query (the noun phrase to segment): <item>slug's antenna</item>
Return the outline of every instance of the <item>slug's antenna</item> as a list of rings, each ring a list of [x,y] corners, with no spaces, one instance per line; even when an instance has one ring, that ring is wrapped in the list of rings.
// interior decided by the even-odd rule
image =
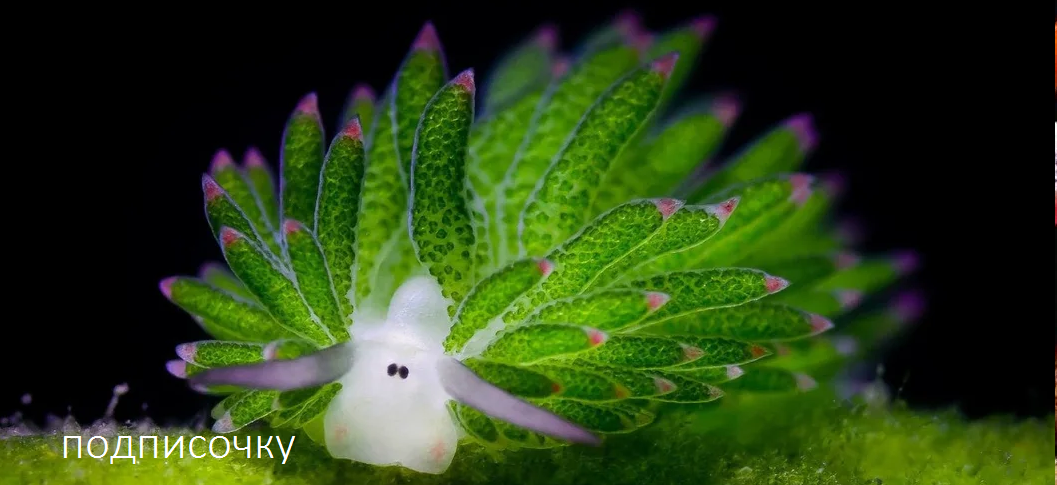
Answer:
[[[293,359],[268,361],[256,364],[223,367],[206,370],[189,378],[190,385],[197,389],[213,386],[229,385],[258,390],[274,390],[285,391],[322,385],[336,380],[349,371],[352,365],[352,342],[345,342],[312,354]]]
[[[454,358],[444,357],[439,360],[437,370],[442,385],[452,398],[491,417],[556,438],[578,443],[596,446],[600,444],[599,438],[580,427],[548,411],[524,401],[489,383],[478,376],[470,369]]]

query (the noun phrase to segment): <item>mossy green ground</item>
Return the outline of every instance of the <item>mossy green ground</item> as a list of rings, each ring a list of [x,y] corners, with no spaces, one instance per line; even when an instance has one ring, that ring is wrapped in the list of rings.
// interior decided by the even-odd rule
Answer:
[[[894,407],[839,404],[823,389],[797,396],[727,397],[709,407],[668,409],[653,427],[609,440],[602,449],[573,448],[511,452],[493,455],[474,445],[463,445],[447,474],[435,476],[332,460],[306,436],[296,439],[287,464],[274,460],[240,457],[167,459],[146,457],[134,465],[125,460],[108,461],[113,449],[103,458],[62,458],[62,436],[8,438],[0,441],[0,484],[210,484],[379,484],[402,483],[455,484],[681,484],[846,484],[1051,484],[1050,453],[1055,447],[1049,419],[1017,421],[1002,417],[969,423],[953,412],[930,413]],[[193,435],[188,431],[170,430],[171,434]],[[134,438],[133,453],[138,454],[138,440]]]

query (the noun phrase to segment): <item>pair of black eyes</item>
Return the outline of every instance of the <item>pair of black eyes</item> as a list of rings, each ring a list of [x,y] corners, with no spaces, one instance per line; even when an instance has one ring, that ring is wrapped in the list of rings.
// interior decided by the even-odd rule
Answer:
[[[387,368],[387,374],[392,377],[398,373],[402,379],[406,379],[409,374],[409,369],[405,366],[400,366],[398,367],[396,363],[391,363]]]

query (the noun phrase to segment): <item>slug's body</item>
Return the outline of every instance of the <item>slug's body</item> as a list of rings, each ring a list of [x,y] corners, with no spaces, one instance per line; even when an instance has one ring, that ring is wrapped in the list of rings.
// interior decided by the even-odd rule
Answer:
[[[328,408],[324,417],[325,445],[333,456],[376,465],[399,465],[422,472],[438,473],[446,469],[454,456],[458,439],[457,427],[448,408],[450,397],[441,385],[436,368],[440,359],[444,358],[442,343],[451,325],[446,310],[450,302],[441,295],[441,289],[430,276],[417,276],[406,281],[396,292],[384,321],[359,320],[351,329],[353,347],[351,369],[338,380],[342,388]]]
[[[650,424],[660,403],[703,404],[732,392],[809,391],[815,384],[796,364],[826,360],[803,353],[826,352],[826,344],[793,346],[781,342],[810,338],[834,328],[832,320],[908,271],[905,257],[861,259],[840,251],[845,238],[827,220],[837,192],[798,170],[818,141],[809,114],[792,115],[721,166],[707,166],[739,113],[737,100],[723,94],[666,113],[716,22],[705,15],[653,37],[625,16],[581,44],[573,61],[557,55],[554,28],[543,28],[501,62],[481,97],[471,68],[451,77],[434,26],[425,24],[382,97],[363,87],[354,90],[338,130],[328,145],[316,98],[310,93],[297,104],[284,129],[278,184],[258,151],[250,149],[240,167],[222,150],[202,179],[206,215],[227,265],[206,265],[198,277],[170,277],[160,283],[162,294],[192,315],[214,339],[181,344],[167,368],[196,389],[227,396],[213,409],[214,431],[228,434],[262,419],[275,428],[303,429],[339,459],[440,474],[450,466],[461,437],[498,450],[600,443],[599,435],[626,433]],[[780,274],[796,275],[793,293],[764,300],[790,285]],[[778,353],[771,365],[741,367]]]

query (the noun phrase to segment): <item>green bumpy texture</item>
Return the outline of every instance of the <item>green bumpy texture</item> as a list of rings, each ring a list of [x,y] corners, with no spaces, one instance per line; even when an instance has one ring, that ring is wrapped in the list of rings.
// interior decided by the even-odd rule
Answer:
[[[630,46],[616,46],[586,57],[583,61],[570,68],[569,72],[555,79],[535,109],[529,130],[519,147],[498,190],[500,199],[498,205],[500,247],[497,252],[501,262],[520,257],[521,247],[519,226],[523,209],[542,176],[547,172],[552,160],[561,149],[566,139],[576,128],[583,115],[613,82],[617,81],[624,72],[636,65],[638,55]]]
[[[282,217],[302,221],[313,221],[319,183],[319,172],[323,165],[325,144],[323,127],[320,119],[315,95],[311,94],[303,98],[288,122],[284,133],[281,163],[281,191]]]
[[[581,227],[588,215],[602,178],[616,158],[654,110],[667,77],[650,66],[637,69],[613,86],[587,111],[554,160],[530,197],[520,216],[519,235],[525,253],[534,256],[541,255],[572,234]]]
[[[797,115],[779,123],[725,161],[716,159],[740,107],[730,93],[718,93],[695,102],[676,102],[712,29],[701,18],[652,37],[625,16],[560,55],[548,28],[519,44],[486,78],[482,96],[470,68],[449,79],[442,49],[431,24],[425,28],[380,96],[361,85],[350,94],[328,146],[314,95],[305,96],[289,118],[281,145],[279,185],[260,152],[249,151],[241,166],[221,158],[202,180],[207,218],[228,266],[208,264],[197,277],[181,276],[162,281],[162,292],[218,341],[196,342],[185,375],[213,367],[304,355],[354,337],[358,318],[384,316],[393,292],[412,275],[435,277],[449,303],[451,329],[442,347],[489,382],[598,433],[618,435],[650,426],[669,409],[755,399],[756,395],[797,395],[828,383],[849,363],[870,356],[864,351],[896,335],[914,317],[886,294],[912,269],[905,255],[857,257],[832,217],[839,193],[802,168],[817,142],[810,116]],[[284,393],[230,389],[209,390],[227,396],[213,411],[229,429],[260,421],[282,428],[314,428],[341,386],[335,383]],[[452,415],[470,440],[492,450],[556,448],[564,443],[500,421],[453,402]]]
[[[361,120],[357,114],[353,119],[345,123],[343,131],[333,140],[324,161],[320,176],[320,185],[316,208],[316,234],[323,253],[337,302],[340,322],[345,323],[352,313],[351,295],[355,257],[354,253],[358,212],[360,203],[360,191],[364,175],[365,154],[363,145]]]
[[[473,216],[467,194],[465,167],[468,137],[474,111],[472,84],[472,71],[461,74],[438,92],[425,108],[415,138],[411,177],[411,209],[410,230],[417,258],[440,283],[443,296],[455,302],[461,302],[474,284],[476,241]]]

